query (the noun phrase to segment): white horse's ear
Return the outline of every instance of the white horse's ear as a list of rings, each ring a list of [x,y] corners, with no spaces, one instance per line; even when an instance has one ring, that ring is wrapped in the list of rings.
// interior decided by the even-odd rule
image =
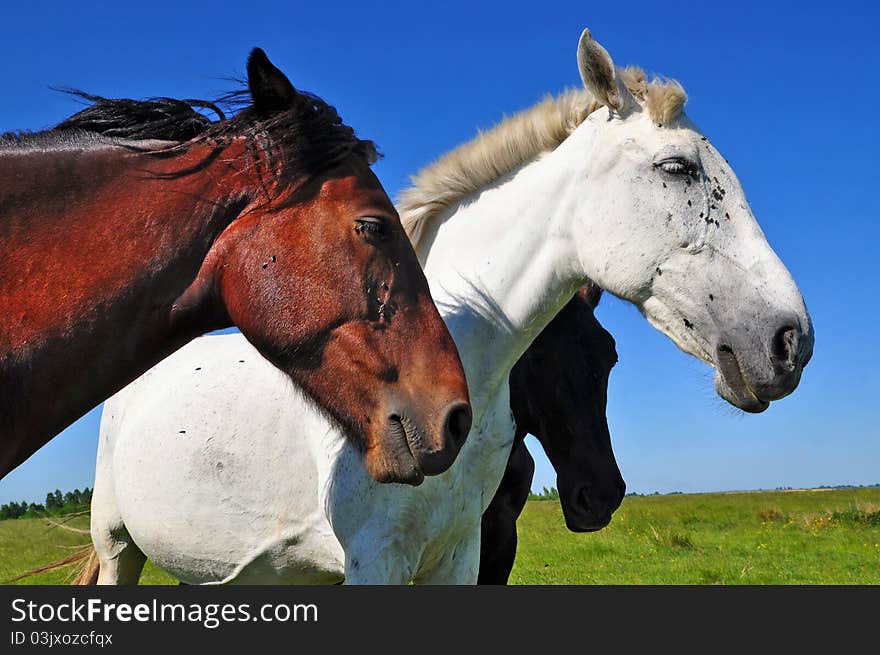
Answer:
[[[589,29],[585,28],[582,33],[578,44],[577,59],[580,74],[584,84],[596,100],[621,115],[628,113],[635,105],[634,99],[618,75],[612,59],[603,46],[593,39]]]

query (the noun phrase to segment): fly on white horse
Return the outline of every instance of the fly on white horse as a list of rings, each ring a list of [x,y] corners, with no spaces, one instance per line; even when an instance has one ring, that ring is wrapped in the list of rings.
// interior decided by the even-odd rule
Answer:
[[[648,81],[639,69],[619,69],[586,29],[578,45],[578,64],[586,89],[547,99],[445,156],[420,174],[402,200],[401,214],[422,261],[434,299],[454,338],[466,371],[474,415],[472,432],[452,468],[415,488],[377,483],[368,475],[360,452],[239,335],[201,338],[167,359],[109,401],[104,409],[92,514],[92,534],[100,565],[99,583],[135,583],[146,557],[188,583],[301,583],[345,581],[352,583],[474,583],[477,579],[481,517],[503,474],[514,432],[507,383],[510,370],[534,338],[588,278],[636,307],[683,350],[715,367],[717,393],[742,410],[759,412],[795,389],[814,346],[811,321],[795,282],[762,235],[731,167],[682,111],[686,95],[676,82]]]

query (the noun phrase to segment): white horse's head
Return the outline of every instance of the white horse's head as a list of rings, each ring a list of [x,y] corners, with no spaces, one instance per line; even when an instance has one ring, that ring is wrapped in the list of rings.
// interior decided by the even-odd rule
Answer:
[[[617,70],[607,52],[584,30],[578,46],[578,63],[585,86],[601,105],[563,144],[586,183],[576,186],[574,202],[593,218],[575,222],[576,242],[585,272],[602,287],[638,306],[647,319],[682,349],[716,368],[715,389],[725,400],[746,411],[759,412],[794,390],[813,351],[813,327],[802,297],[791,276],[767,242],[750,209],[738,180],[726,161],[681,110],[686,96],[679,85],[668,82],[647,83],[640,71]]]

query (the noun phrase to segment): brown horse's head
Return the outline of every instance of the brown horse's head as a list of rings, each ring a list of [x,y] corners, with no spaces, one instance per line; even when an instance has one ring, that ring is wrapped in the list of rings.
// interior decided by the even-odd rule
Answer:
[[[391,201],[369,167],[376,156],[373,143],[358,139],[333,108],[316,97],[299,92],[258,48],[248,61],[248,83],[252,104],[209,136],[226,147],[221,157],[233,157],[236,142],[241,155],[235,175],[254,183],[242,193],[241,213],[216,240],[189,295],[199,303],[214,302],[220,315],[234,323],[262,354],[287,373],[365,449],[368,470],[377,481],[419,484],[425,475],[440,474],[452,464],[471,426],[471,413],[465,377],[456,347],[430,296],[427,282]]]
[[[625,484],[614,457],[606,417],[607,384],[610,373],[617,360],[614,338],[600,324],[593,313],[602,291],[591,285],[582,289],[540,334],[514,368],[510,377],[511,403],[519,432],[526,431],[538,438],[557,473],[557,486],[567,527],[574,532],[594,531],[606,526],[625,495]]]

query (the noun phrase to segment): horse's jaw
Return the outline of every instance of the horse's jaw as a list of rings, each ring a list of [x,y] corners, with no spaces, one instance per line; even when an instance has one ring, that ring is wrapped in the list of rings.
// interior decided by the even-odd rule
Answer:
[[[714,387],[719,396],[737,408],[750,413],[762,413],[772,402],[790,394],[798,385],[803,369],[812,353],[813,331],[809,316],[790,274],[774,255],[765,263],[766,275],[756,278],[757,266],[748,267],[731,254],[720,256],[709,247],[702,252],[689,256],[682,255],[665,263],[662,276],[651,286],[649,298],[638,305],[646,319],[685,352],[694,356],[715,369]],[[786,340],[795,329],[798,335],[791,343]],[[773,284],[760,284],[764,277]]]

